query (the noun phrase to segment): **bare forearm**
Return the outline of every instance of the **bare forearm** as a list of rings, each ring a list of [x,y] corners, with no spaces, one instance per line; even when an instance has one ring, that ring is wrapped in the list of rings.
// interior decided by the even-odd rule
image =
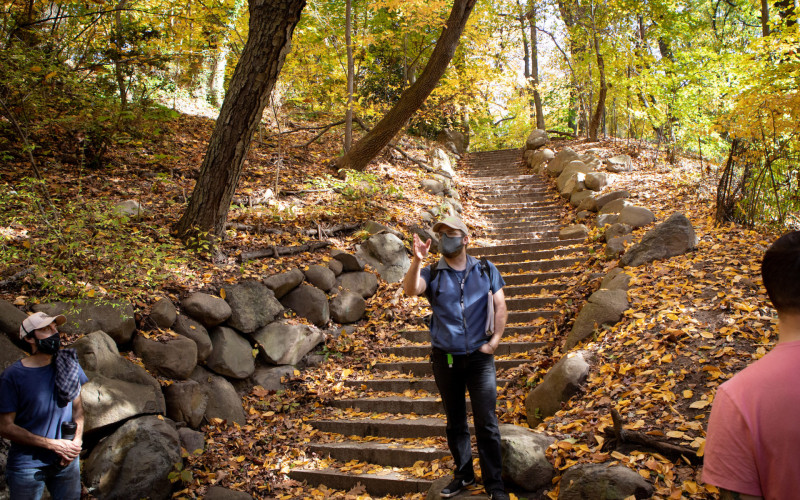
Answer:
[[[409,268],[403,280],[403,288],[405,293],[410,296],[415,296],[420,294],[424,286],[424,280],[422,280],[420,276],[421,264],[421,260],[416,257],[413,257]]]
[[[5,424],[0,429],[0,436],[18,444],[37,447],[47,449],[52,449],[51,440],[45,437],[34,434],[27,430],[13,423]]]
[[[82,436],[84,428],[84,411],[80,394],[73,400],[73,406],[72,410],[73,416],[73,420],[77,426],[76,431],[75,438],[78,442],[82,442]]]

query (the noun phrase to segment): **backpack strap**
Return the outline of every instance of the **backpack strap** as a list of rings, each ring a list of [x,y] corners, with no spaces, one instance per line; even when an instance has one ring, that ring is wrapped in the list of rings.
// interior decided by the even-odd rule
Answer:
[[[434,281],[439,274],[438,265],[439,262],[437,261],[430,266],[430,271],[429,290],[429,301],[432,308],[435,302],[436,293],[433,288]]]
[[[485,256],[480,257],[481,265],[481,276],[488,275],[490,282],[490,288],[491,290],[492,280],[491,267],[489,266],[489,262]]]

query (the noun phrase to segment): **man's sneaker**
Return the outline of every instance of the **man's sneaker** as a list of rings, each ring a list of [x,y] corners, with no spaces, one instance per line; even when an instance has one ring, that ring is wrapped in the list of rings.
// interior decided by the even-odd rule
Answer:
[[[474,478],[467,480],[455,479],[447,486],[441,490],[440,495],[443,498],[449,498],[454,496],[461,492],[464,488],[470,485],[474,484],[475,480]]]
[[[492,500],[510,500],[509,496],[505,491],[501,490],[495,490],[489,494],[489,499]]]

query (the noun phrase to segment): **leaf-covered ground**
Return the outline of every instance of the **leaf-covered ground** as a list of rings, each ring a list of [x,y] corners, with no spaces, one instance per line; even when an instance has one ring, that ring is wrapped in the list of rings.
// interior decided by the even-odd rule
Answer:
[[[716,490],[700,482],[700,467],[641,450],[609,451],[607,446],[612,409],[618,410],[628,428],[702,452],[708,416],[717,386],[770,349],[776,339],[774,311],[769,307],[759,276],[760,258],[775,234],[713,224],[715,167],[685,158],[668,165],[661,154],[641,144],[609,141],[599,144],[610,154],[624,151],[634,156],[634,172],[610,175],[612,187],[630,189],[636,203],[652,209],[660,222],[677,210],[689,216],[700,240],[695,252],[628,270],[634,276],[629,293],[631,308],[617,325],[601,330],[585,347],[596,355],[586,388],[537,428],[559,439],[547,453],[560,472],[578,462],[623,463],[656,485],[657,498],[712,498]],[[422,210],[439,202],[418,188],[425,171],[394,153],[378,159],[364,175],[344,184],[332,177],[331,160],[339,154],[340,143],[333,133],[306,147],[316,130],[269,137],[253,145],[229,220],[235,225],[222,247],[227,258],[213,264],[205,254],[192,254],[165,233],[181,214],[192,188],[212,126],[208,119],[182,116],[168,124],[169,131],[156,140],[132,142],[111,149],[109,165],[95,172],[44,155],[48,187],[57,204],[139,200],[148,212],[119,229],[160,254],[134,257],[158,270],[159,282],[144,280],[123,248],[99,260],[99,250],[74,260],[73,250],[47,247],[48,228],[34,217],[20,212],[14,220],[6,216],[0,229],[5,254],[0,275],[4,279],[33,264],[37,271],[0,291],[1,298],[23,305],[54,296],[41,282],[73,279],[60,290],[66,295],[105,295],[127,297],[137,305],[137,318],[145,317],[151,302],[162,292],[177,300],[187,292],[200,289],[216,293],[227,284],[248,277],[260,277],[325,260],[328,250],[288,257],[238,262],[241,253],[274,245],[298,245],[318,238],[303,231],[374,219],[403,231],[418,222]],[[406,298],[397,285],[382,284],[377,295],[368,302],[368,317],[353,328],[332,331],[314,363],[296,371],[285,392],[270,393],[260,388],[241,387],[249,423],[241,428],[216,421],[203,428],[208,440],[205,453],[186,457],[188,474],[176,483],[176,498],[199,498],[213,483],[252,493],[256,497],[301,498],[368,498],[362,490],[347,492],[307,488],[286,476],[293,467],[327,463],[307,451],[307,443],[338,439],[316,431],[306,422],[313,418],[358,414],[325,405],[332,399],[364,395],[360,389],[345,387],[344,380],[370,377],[373,363],[390,360],[380,347],[398,343],[396,331],[418,323],[427,308],[424,300]],[[551,340],[553,346],[535,354],[528,364],[498,375],[516,381],[500,390],[498,413],[502,422],[526,425],[524,397],[563,354],[559,346],[580,306],[599,283],[598,277],[617,263],[605,260],[597,229],[590,235],[595,251],[560,297],[561,319],[540,322],[536,340]],[[3,188],[16,189],[30,170],[22,158],[0,165]],[[450,461],[417,464],[404,472],[433,479],[450,474]],[[114,244],[113,235],[90,225],[83,227],[88,247]],[[58,266],[81,262],[80,275],[58,274],[30,254],[35,249]],[[481,237],[482,220],[466,190],[461,191],[467,221]],[[322,236],[338,248],[349,249],[365,235],[361,233]],[[399,143],[407,153],[424,158],[420,142],[405,139]],[[280,195],[267,204],[250,203],[276,187]],[[349,463],[346,470],[369,472],[369,464]],[[22,201],[11,200],[5,207],[29,210]],[[559,474],[548,496],[557,498]],[[578,150],[599,145],[571,143]],[[637,238],[649,228],[636,230]],[[443,445],[443,437],[430,440]]]

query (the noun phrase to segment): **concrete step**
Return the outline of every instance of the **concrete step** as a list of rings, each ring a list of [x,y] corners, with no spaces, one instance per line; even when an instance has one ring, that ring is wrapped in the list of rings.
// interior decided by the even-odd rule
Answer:
[[[333,489],[348,491],[360,484],[373,496],[386,496],[390,495],[403,496],[410,494],[425,493],[430,489],[432,481],[414,478],[409,478],[397,472],[389,470],[380,474],[353,474],[345,473],[333,468],[317,470],[301,469],[293,469],[289,475],[294,480],[304,482],[313,486],[323,485]]]
[[[444,458],[451,455],[445,444],[441,447],[429,446],[414,448],[408,448],[404,444],[357,441],[349,441],[333,443],[315,443],[308,446],[309,450],[323,457],[328,456],[340,462],[349,462],[355,460],[391,467],[411,467],[418,461],[430,461]]]
[[[527,262],[505,263],[499,263],[495,264],[502,275],[514,273],[523,273],[535,271],[551,271],[573,267],[576,264],[585,262],[587,258],[579,257],[574,258],[567,258],[548,260],[533,261]]]
[[[445,437],[445,418],[431,417],[416,417],[412,415],[401,416],[385,418],[359,418],[355,419],[343,418],[307,420],[308,424],[322,432],[337,433],[346,436],[355,436],[364,437],[371,436],[398,439],[439,437]]]
[[[429,356],[431,351],[429,336],[418,345],[395,346],[382,348],[381,353],[385,355],[394,355],[400,357],[416,358]],[[533,349],[538,349],[548,344],[541,342],[501,342],[494,354],[497,356],[506,356],[514,353],[527,352]],[[527,301],[533,299],[521,299],[521,301]]]
[[[410,361],[387,363],[376,363],[373,369],[381,371],[395,371],[406,374],[410,373],[415,377],[432,376],[432,366],[431,361]],[[503,370],[516,367],[530,361],[527,359],[495,359],[495,365],[497,370]]]
[[[493,255],[510,254],[522,254],[539,251],[557,249],[563,247],[585,244],[585,240],[581,239],[571,239],[567,240],[555,240],[535,242],[531,242],[523,244],[503,245],[498,245],[483,247],[470,247],[469,254],[476,257],[485,256],[489,257]]]
[[[444,409],[440,397],[436,396],[412,398],[401,396],[389,396],[391,397],[371,398],[345,399],[331,401],[330,406],[341,408],[353,408],[361,412],[430,415],[444,414]]]
[[[563,279],[569,278],[575,275],[575,271],[551,271],[547,272],[527,273],[502,275],[506,285],[530,285],[550,280]]]
[[[424,378],[384,378],[345,380],[345,386],[361,390],[380,392],[388,392],[401,394],[409,390],[416,391],[422,391],[434,394],[438,394],[438,389],[432,376]],[[497,379],[498,386],[503,386],[511,382],[507,379]]]
[[[517,296],[547,293],[552,294],[556,292],[565,290],[568,286],[565,284],[552,284],[548,285],[525,285],[505,286],[503,289],[507,299]]]
[[[399,333],[402,337],[410,342],[418,344],[430,344],[431,340],[429,330],[410,330]],[[526,335],[532,333],[536,328],[529,326],[517,326],[509,323],[504,330],[504,336]],[[558,313],[552,310],[552,316],[548,316],[548,318],[553,317]],[[501,341],[501,346],[503,345],[503,341]]]
[[[492,256],[487,256],[488,260],[495,264],[512,264],[517,262],[534,261],[541,261],[550,259],[559,256],[563,256],[586,251],[587,247],[569,247],[565,248],[557,248],[550,250],[542,250],[534,252],[522,253],[503,254]]]

